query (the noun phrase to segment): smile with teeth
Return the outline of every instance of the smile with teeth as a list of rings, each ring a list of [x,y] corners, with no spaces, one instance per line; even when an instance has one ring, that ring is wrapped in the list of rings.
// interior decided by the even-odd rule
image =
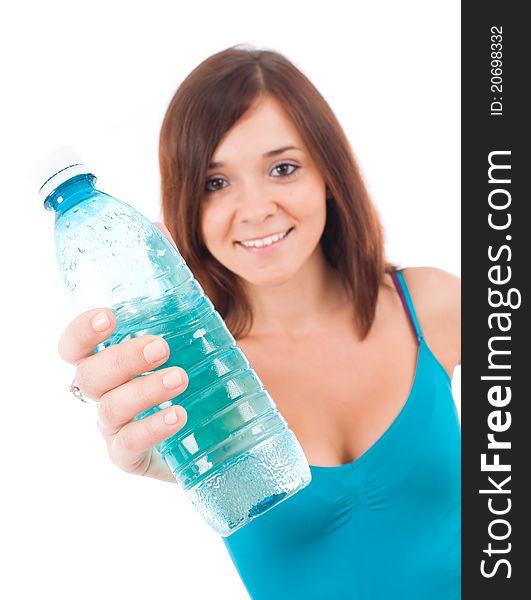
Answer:
[[[269,236],[264,238],[252,240],[244,241],[237,242],[245,247],[253,247],[260,248],[271,245],[281,240],[286,237],[291,230],[291,228],[286,231]]]

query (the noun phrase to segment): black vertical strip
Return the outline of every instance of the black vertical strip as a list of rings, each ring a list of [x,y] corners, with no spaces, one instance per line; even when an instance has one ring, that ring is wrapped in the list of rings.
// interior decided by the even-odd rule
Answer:
[[[525,30],[528,22],[522,12],[525,2],[462,2],[462,280],[463,302],[462,401],[462,582],[464,599],[519,599],[530,596],[531,569],[529,562],[531,537],[529,514],[531,510],[531,421],[529,415],[531,395],[527,380],[531,373],[530,335],[531,221],[528,217],[531,199],[526,178],[531,171],[531,157],[528,148],[530,103],[524,90],[529,79],[529,32]],[[489,181],[489,158],[494,167]]]

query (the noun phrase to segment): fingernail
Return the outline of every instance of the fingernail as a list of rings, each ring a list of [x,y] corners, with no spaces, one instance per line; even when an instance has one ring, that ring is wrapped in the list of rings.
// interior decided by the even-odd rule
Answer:
[[[94,330],[98,332],[102,332],[109,328],[110,324],[109,318],[107,316],[105,312],[100,312],[93,318],[92,322],[92,326]]]
[[[167,348],[162,340],[158,339],[150,343],[144,348],[143,353],[146,361],[150,363],[154,363],[159,361],[166,357],[167,353]]]
[[[163,417],[164,422],[168,425],[176,425],[179,420],[178,412],[177,411],[176,407],[172,407],[168,409],[167,409]]]
[[[168,372],[164,375],[162,381],[164,386],[169,389],[173,389],[178,387],[182,385],[183,379],[180,370],[176,369]]]

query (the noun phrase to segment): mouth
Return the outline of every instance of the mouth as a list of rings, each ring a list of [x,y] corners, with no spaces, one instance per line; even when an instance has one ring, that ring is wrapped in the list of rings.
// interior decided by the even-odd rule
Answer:
[[[262,254],[266,253],[270,250],[278,247],[288,238],[294,227],[289,228],[289,229],[282,233],[282,237],[274,241],[265,242],[258,241],[256,245],[246,245],[239,241],[235,242],[238,246],[247,251],[254,253]]]

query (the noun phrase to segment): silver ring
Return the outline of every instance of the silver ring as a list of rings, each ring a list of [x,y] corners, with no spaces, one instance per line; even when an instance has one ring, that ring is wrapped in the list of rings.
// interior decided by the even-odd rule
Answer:
[[[84,398],[80,389],[75,383],[75,379],[74,379],[69,387],[69,391],[79,400],[85,403],[90,403],[97,404],[98,402],[93,400],[87,399]]]

